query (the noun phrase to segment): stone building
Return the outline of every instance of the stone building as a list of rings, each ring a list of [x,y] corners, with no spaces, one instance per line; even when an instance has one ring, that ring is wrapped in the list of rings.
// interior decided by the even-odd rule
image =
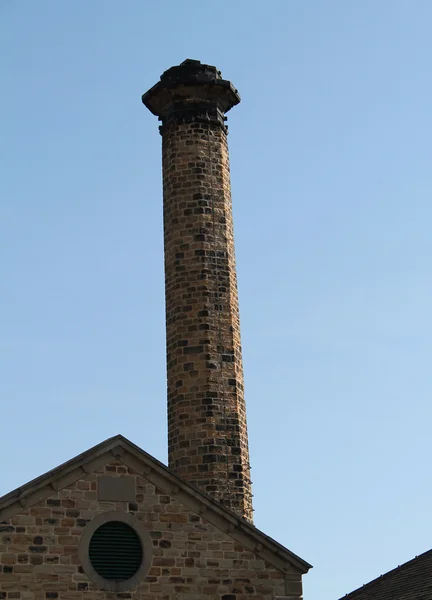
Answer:
[[[226,120],[225,113],[241,101],[237,91],[214,67],[188,60],[164,73],[157,84],[142,97],[143,103],[161,122],[163,170],[169,456],[168,468],[120,435],[106,441],[0,498],[0,600],[102,600],[118,598],[169,600],[270,600],[276,597],[297,600],[302,597],[302,577],[311,565],[253,526],[253,516],[234,248]]]

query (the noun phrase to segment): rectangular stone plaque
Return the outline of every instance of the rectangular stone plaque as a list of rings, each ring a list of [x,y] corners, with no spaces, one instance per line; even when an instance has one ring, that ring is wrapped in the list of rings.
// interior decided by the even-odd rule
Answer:
[[[98,478],[98,499],[101,501],[119,501],[135,502],[136,498],[135,478],[131,477],[120,477],[102,476]]]

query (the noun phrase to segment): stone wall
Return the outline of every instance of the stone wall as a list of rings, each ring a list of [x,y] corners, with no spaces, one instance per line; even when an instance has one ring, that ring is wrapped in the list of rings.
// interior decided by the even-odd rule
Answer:
[[[116,460],[64,489],[52,493],[50,497],[26,509],[0,524],[0,599],[39,600],[53,599],[66,600],[112,600],[119,598],[138,600],[245,600],[249,599],[268,600],[284,594],[285,584],[283,574],[204,519],[152,484],[119,461]],[[91,582],[83,570],[78,554],[79,543],[86,526],[96,515],[113,510],[134,514],[151,535],[153,549],[151,566],[147,576],[134,590],[120,593],[104,592]],[[103,502],[98,499],[98,477],[103,474],[115,477],[130,476],[136,479],[136,496],[134,502]],[[301,597],[301,575],[294,572],[286,578],[294,599]]]

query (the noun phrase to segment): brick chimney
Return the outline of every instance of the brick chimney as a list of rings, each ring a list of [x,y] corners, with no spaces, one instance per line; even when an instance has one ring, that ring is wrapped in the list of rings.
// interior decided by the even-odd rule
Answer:
[[[192,59],[165,71],[159,81],[142,98],[143,103],[161,121],[163,177],[167,365],[169,467],[177,474],[249,521],[253,518],[247,429],[243,382],[242,354],[240,334],[227,133],[225,113],[240,102],[239,94],[230,82],[224,79],[216,68]]]

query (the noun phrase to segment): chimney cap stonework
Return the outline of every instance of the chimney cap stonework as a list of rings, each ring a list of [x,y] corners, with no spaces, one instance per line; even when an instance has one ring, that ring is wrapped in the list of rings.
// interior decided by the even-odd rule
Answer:
[[[211,65],[203,64],[197,60],[187,59],[179,65],[171,67],[161,75],[160,81],[156,84],[142,96],[142,102],[151,112],[162,120],[166,117],[176,103],[180,102],[205,103],[216,103],[221,112],[225,113],[240,102],[240,96],[237,90],[230,81],[222,79],[221,72]]]

